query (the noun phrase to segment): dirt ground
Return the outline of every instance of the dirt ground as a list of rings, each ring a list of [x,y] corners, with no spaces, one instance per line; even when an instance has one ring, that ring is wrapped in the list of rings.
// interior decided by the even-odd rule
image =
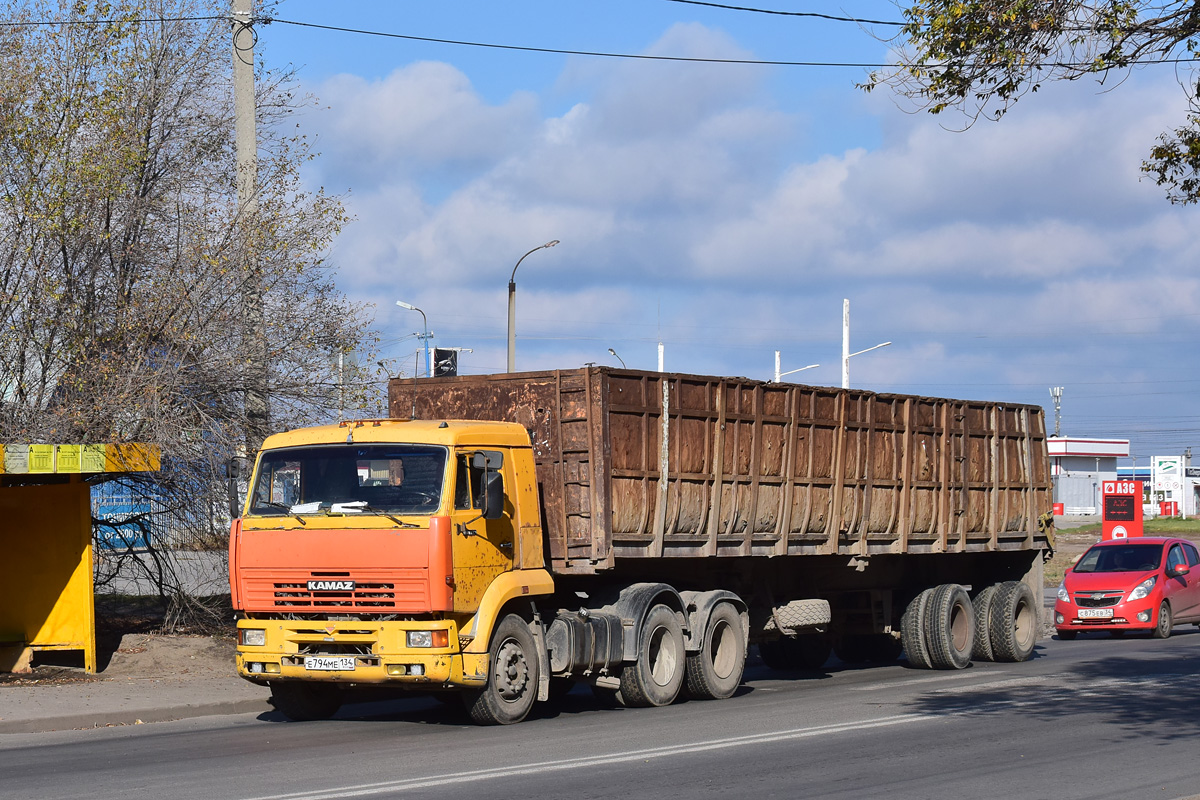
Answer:
[[[226,614],[217,601],[219,618],[227,621],[193,633],[186,624],[175,626],[182,631],[175,633],[164,633],[166,613],[156,598],[98,595],[96,602],[97,649],[98,674],[92,675],[83,671],[82,654],[77,652],[44,652],[35,654],[32,671],[24,674],[0,673],[0,686],[73,683],[112,679],[169,677],[189,674],[204,675],[229,675],[233,669],[235,650],[235,627],[231,608]]]

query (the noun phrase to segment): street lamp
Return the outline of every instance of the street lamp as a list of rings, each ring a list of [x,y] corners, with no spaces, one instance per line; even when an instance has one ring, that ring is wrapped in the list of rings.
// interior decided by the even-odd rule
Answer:
[[[814,368],[819,367],[819,364],[814,364],[785,372],[781,372],[780,351],[775,350],[775,363],[774,378],[772,382],[777,383],[781,382],[781,377]]]
[[[877,349],[891,345],[890,340],[854,353],[849,353],[849,299],[843,299],[843,328],[842,351],[842,389],[849,389],[849,358]]]
[[[529,255],[538,250],[552,247],[558,244],[560,240],[552,240],[530,250],[519,259],[513,269],[508,286],[508,330],[507,353],[507,372],[515,372],[515,297],[516,291],[515,274],[522,261]]]
[[[614,348],[608,348],[608,352],[618,360],[621,364],[622,368],[627,368],[624,361],[616,352]]]
[[[397,300],[396,305],[405,309],[421,313],[423,320],[423,333],[420,337],[424,342],[424,349],[427,377],[432,377],[431,365],[431,361],[429,349],[429,342],[432,336],[428,330],[427,320],[425,312],[419,308],[403,301]]]

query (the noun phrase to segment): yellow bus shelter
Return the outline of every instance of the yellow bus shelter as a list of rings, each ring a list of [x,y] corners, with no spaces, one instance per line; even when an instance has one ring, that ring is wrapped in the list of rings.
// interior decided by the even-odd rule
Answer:
[[[0,672],[27,671],[35,651],[82,650],[85,670],[95,673],[97,665],[94,604],[91,484],[85,479],[96,474],[158,471],[161,457],[157,446],[132,444],[56,445],[40,444],[0,445],[0,659]]]

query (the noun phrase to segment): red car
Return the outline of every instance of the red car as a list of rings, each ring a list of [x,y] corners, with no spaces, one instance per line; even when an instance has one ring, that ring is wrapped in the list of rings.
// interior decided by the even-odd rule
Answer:
[[[1054,615],[1055,626],[1060,639],[1073,640],[1080,631],[1099,630],[1121,633],[1128,631],[1150,631],[1155,638],[1167,638],[1175,624],[1200,622],[1200,553],[1192,542],[1175,538],[1136,537],[1098,542],[1086,551],[1068,571],[1058,589]]]

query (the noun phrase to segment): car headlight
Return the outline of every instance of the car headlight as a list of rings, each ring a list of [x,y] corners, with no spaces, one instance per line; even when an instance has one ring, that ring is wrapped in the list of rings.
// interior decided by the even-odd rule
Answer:
[[[1057,590],[1057,598],[1062,601],[1066,602],[1070,602],[1070,597],[1065,587],[1065,582],[1060,584]]]
[[[1130,593],[1127,600],[1132,601],[1146,598],[1156,583],[1157,575],[1148,578],[1136,586]]]
[[[255,629],[243,628],[238,630],[239,634],[240,644],[247,646],[265,646],[266,642],[265,629]]]

